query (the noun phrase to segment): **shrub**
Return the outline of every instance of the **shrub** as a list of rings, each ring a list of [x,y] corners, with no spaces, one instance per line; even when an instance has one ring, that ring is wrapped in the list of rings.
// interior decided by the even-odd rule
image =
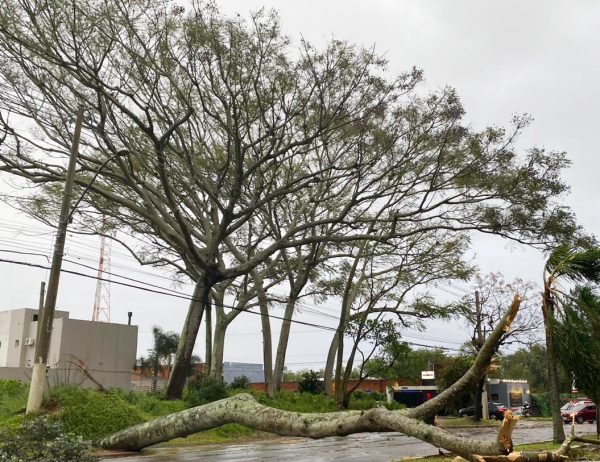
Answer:
[[[166,415],[184,410],[186,407],[186,403],[182,400],[166,400],[163,394],[155,393],[133,392],[134,391],[125,392],[118,390],[111,391],[119,396],[123,400],[129,404],[134,406],[153,417],[157,417]]]
[[[45,416],[31,419],[26,419],[21,427],[11,432],[5,430],[0,433],[0,461],[5,462],[90,462],[98,459],[86,453],[91,448],[90,443],[75,435],[63,432],[62,423],[48,420]]]
[[[130,426],[149,420],[150,416],[146,414],[120,397],[118,393],[100,393],[93,390],[70,386],[68,387],[57,387],[51,390],[49,398],[46,402],[45,407],[52,410],[60,410],[54,419],[61,421],[66,432],[74,433],[90,440],[96,440]]]
[[[239,377],[235,377],[231,383],[229,384],[229,388],[232,389],[248,389],[251,381],[250,380],[247,376],[243,375]]]
[[[15,380],[2,380],[0,383],[0,421],[2,421],[24,411],[26,406],[28,391],[28,385]]]
[[[319,379],[315,371],[311,370],[302,374],[303,379],[299,383],[299,392],[307,392],[313,394],[318,394],[322,393],[323,389],[323,384]]]
[[[229,397],[228,396],[227,387],[223,382],[212,377],[204,377],[200,376],[189,382],[184,394],[184,400],[188,406],[192,407],[201,405]]]
[[[533,414],[545,417],[552,416],[550,397],[548,392],[542,392],[542,393],[531,394],[531,405]]]

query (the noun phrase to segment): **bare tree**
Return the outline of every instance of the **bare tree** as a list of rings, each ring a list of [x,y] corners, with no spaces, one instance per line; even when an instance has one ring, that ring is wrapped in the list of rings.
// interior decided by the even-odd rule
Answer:
[[[498,348],[510,343],[530,344],[539,341],[543,322],[536,305],[537,297],[535,293],[535,284],[517,278],[511,282],[506,282],[500,273],[490,273],[484,275],[476,274],[473,279],[471,287],[475,296],[467,295],[459,302],[456,308],[461,311],[471,331],[471,340],[467,347],[471,354],[476,355],[483,345],[488,335],[503,316],[503,308],[515,292],[522,294],[523,298],[518,316],[511,325],[511,329],[505,332],[497,344]],[[482,396],[487,376],[484,376],[477,385],[475,395],[475,419],[482,419]]]

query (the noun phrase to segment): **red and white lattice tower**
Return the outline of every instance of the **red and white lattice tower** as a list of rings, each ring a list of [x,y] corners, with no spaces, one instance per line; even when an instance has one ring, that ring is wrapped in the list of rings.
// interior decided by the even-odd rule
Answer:
[[[110,278],[111,266],[110,262],[111,258],[111,241],[113,240],[101,235],[100,255],[94,304],[93,311],[92,321],[110,322]]]

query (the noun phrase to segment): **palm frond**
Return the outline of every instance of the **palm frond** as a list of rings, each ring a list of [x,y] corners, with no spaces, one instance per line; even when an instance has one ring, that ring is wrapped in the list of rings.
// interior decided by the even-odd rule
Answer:
[[[561,278],[570,280],[574,282],[583,282],[600,283],[600,247],[591,247],[587,249],[577,249],[567,244],[562,244],[553,251],[547,261],[546,266],[546,271],[551,274],[553,278]]]

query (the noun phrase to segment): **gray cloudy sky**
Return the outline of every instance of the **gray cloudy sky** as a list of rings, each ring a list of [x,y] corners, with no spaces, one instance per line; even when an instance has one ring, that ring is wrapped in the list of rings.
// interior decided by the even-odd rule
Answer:
[[[343,39],[366,46],[373,46],[388,58],[390,73],[403,72],[414,65],[425,70],[426,88],[435,89],[449,84],[457,89],[467,111],[467,118],[476,128],[491,124],[507,125],[514,113],[529,113],[536,119],[518,142],[523,149],[536,145],[567,152],[574,165],[564,174],[573,191],[565,200],[575,211],[580,222],[590,232],[600,235],[598,172],[600,167],[597,145],[600,99],[600,59],[598,53],[600,42],[600,2],[589,0],[567,1],[539,0],[490,2],[478,0],[362,0],[218,0],[217,4],[227,13],[244,15],[262,6],[277,9],[280,13],[283,29],[295,42],[301,37],[320,45],[332,38]],[[127,311],[134,311],[134,322],[140,325],[139,355],[150,346],[152,324],[158,324],[168,330],[179,331],[185,315],[186,301],[113,286],[111,296],[112,320],[125,323]],[[473,257],[483,271],[501,271],[507,278],[518,277],[538,281],[541,276],[542,255],[495,238],[474,238]],[[0,248],[40,251],[50,254],[53,233],[39,224],[28,221],[3,204],[0,208]],[[0,263],[0,310],[37,305],[39,281],[48,276],[46,272]],[[261,362],[260,326],[255,316],[239,316],[230,329],[224,360]],[[297,326],[288,355],[290,367],[322,367],[331,335],[310,327]],[[59,296],[59,307],[70,311],[73,318],[91,319],[95,282],[64,274]],[[436,325],[426,332],[406,334],[409,341],[458,347],[468,334],[460,325]],[[147,268],[141,269],[121,251],[113,253],[113,271],[167,287],[171,282]],[[73,237],[67,243],[67,257],[92,266],[97,266],[98,240]],[[308,302],[298,319],[333,326],[334,319],[309,313],[314,306]],[[443,295],[455,300],[465,289],[465,284],[451,287]],[[321,309],[330,315],[335,313],[335,305],[329,303]],[[197,351],[203,358],[203,334],[198,341]],[[29,261],[45,263],[44,259],[32,257]],[[185,286],[178,289],[191,294],[190,288]],[[70,263],[67,268],[82,270]],[[0,253],[0,259],[10,254]]]

